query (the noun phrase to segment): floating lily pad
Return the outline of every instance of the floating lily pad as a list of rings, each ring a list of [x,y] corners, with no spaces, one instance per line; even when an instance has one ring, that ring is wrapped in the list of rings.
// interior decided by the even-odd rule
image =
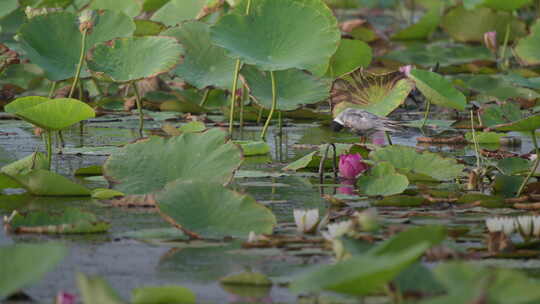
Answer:
[[[414,148],[403,146],[393,145],[375,151],[370,154],[370,158],[376,161],[386,161],[392,164],[397,169],[404,172],[413,172],[427,175],[440,181],[452,180],[462,175],[464,169],[463,165],[457,163],[456,159],[444,158],[435,153],[428,152],[418,153]]]
[[[398,195],[394,195],[396,196],[388,196],[382,199],[383,200],[378,200],[374,202],[374,205],[379,206],[388,206],[411,207],[415,207],[420,206],[426,202],[425,198],[418,196]]]
[[[170,221],[188,231],[204,237],[221,237],[226,236],[247,237],[251,230],[257,233],[271,233],[276,220],[272,212],[262,205],[258,204],[254,199],[247,195],[243,195],[227,189],[217,183],[213,183],[206,180],[198,181],[176,181],[168,184],[165,189],[157,194],[156,201],[160,211]]]
[[[133,144],[128,145],[112,154],[104,165],[105,176],[112,182],[116,184],[116,189],[127,194],[144,194],[159,190],[169,182],[177,179],[184,180],[202,180],[224,184],[231,180],[235,169],[239,167],[242,161],[241,152],[237,146],[226,140],[227,133],[219,129],[211,129],[202,133],[187,133],[169,138],[151,137]]]
[[[540,129],[540,115],[534,115],[509,123],[501,124],[493,126],[496,130],[503,131],[515,131],[532,132],[536,130]]]
[[[195,293],[188,288],[180,286],[172,286],[147,286],[139,288],[134,289],[132,293],[132,299],[131,303],[136,304],[163,304],[167,303],[172,304],[196,304],[196,297]]]
[[[438,6],[435,7],[426,12],[418,22],[398,32],[392,36],[392,39],[397,40],[418,40],[425,39],[429,38],[432,34],[438,27],[441,20],[441,8]]]
[[[26,188],[31,194],[38,196],[90,196],[91,194],[90,190],[83,186],[75,183],[63,176],[47,170],[32,170],[30,173],[13,176],[13,178]]]
[[[332,57],[326,75],[331,78],[336,78],[353,71],[360,67],[367,68],[371,62],[372,58],[372,49],[368,44],[360,40],[342,39],[336,52]]]
[[[239,58],[247,64],[256,65],[261,69],[271,71],[295,68],[309,70],[317,75],[321,75],[326,72],[328,62],[337,49],[340,38],[340,34],[335,18],[329,18],[329,10],[321,0],[314,1],[260,0],[252,3],[250,12],[247,16],[237,10],[220,18],[218,22],[211,28],[211,33],[214,43],[228,50],[233,58]]]
[[[508,175],[512,175],[514,174],[527,172],[532,168],[532,164],[529,160],[522,158],[515,157],[506,158],[502,159],[497,162],[497,168],[501,170],[503,174]]]
[[[173,26],[187,20],[195,19],[199,14],[207,3],[209,0],[194,0],[190,1],[180,0],[170,0],[155,12],[152,17],[152,20],[160,22],[168,26]]]
[[[497,11],[487,8],[477,8],[474,10],[467,10],[462,6],[458,6],[447,12],[442,21],[442,27],[451,37],[457,41],[464,42],[482,42],[484,33],[491,31],[496,31],[502,38],[506,32],[507,25],[510,25],[510,41],[511,41],[526,34],[526,24],[510,13],[506,12]]]
[[[262,141],[234,141],[234,143],[240,145],[241,149],[242,147],[243,155],[246,156],[265,155],[269,153],[270,151],[270,147],[266,142]]]
[[[464,110],[467,103],[465,96],[461,92],[454,88],[451,82],[440,75],[431,71],[415,69],[411,71],[410,76],[415,82],[417,87],[429,101],[440,106],[447,107],[459,110]]]
[[[507,135],[503,133],[489,132],[475,132],[475,134],[476,142],[480,144],[499,144],[502,137],[508,136]],[[468,131],[465,135],[466,140],[471,143],[474,142],[473,133]]]
[[[237,274],[230,275],[219,280],[222,284],[231,285],[256,286],[272,286],[272,281],[268,277],[261,273],[253,272],[245,272]]]
[[[94,214],[88,212],[84,212],[76,208],[67,208],[61,212],[31,211],[24,214],[17,213],[11,216],[9,221],[5,222],[9,230],[18,233],[62,234],[100,233],[108,231],[110,224],[98,220]]]
[[[236,62],[235,60],[227,56],[225,50],[217,46],[211,44],[210,27],[206,23],[195,21],[188,21],[177,27],[169,29],[162,34],[166,36],[176,37],[185,49],[183,64],[177,66],[173,72],[187,82],[200,89],[212,86],[229,89],[232,87],[232,83]]]
[[[522,117],[519,105],[509,102],[507,102],[501,105],[492,105],[486,108],[481,115],[483,125],[490,127],[500,124],[509,123],[519,120]]]
[[[326,100],[329,96],[331,84],[328,80],[319,79],[303,71],[296,69],[287,69],[289,70],[278,71],[274,73],[276,82],[277,102],[277,109],[286,111],[296,109],[305,104],[312,104]],[[265,108],[270,109],[272,104],[272,90],[270,73],[257,70],[255,67],[247,65],[242,69],[242,74],[245,78],[250,89],[250,94],[254,97],[255,101]]]
[[[12,177],[26,174],[34,170],[45,169],[45,171],[49,167],[46,155],[40,152],[35,152],[23,158],[12,163],[6,165],[0,169],[0,172]]]
[[[10,274],[0,276],[0,299],[1,299],[27,286],[36,282],[46,273],[53,269],[62,259],[67,253],[66,248],[59,244],[50,243],[48,244],[20,244],[8,246],[0,246],[0,266],[3,274]]]
[[[377,256],[394,254],[401,251],[409,250],[422,243],[428,244],[430,247],[438,245],[444,241],[447,235],[447,231],[445,227],[440,225],[433,225],[429,226],[422,226],[410,228],[384,241],[369,251],[368,254],[372,254]]]
[[[385,195],[383,196],[398,194],[402,193],[408,186],[409,182],[406,176],[396,172],[394,167],[390,163],[382,162],[372,168],[367,175],[360,176],[358,179],[357,184],[361,193],[371,196],[380,195]]]
[[[5,106],[5,111],[14,114],[31,123],[46,130],[62,130],[78,122],[95,117],[95,113],[93,109],[83,102],[75,99],[64,98],[56,99],[50,99],[38,96],[29,96],[17,99]]]
[[[91,59],[88,62],[89,69],[96,73],[102,73],[108,76],[113,80],[119,82],[126,82],[154,76],[164,73],[174,68],[180,62],[181,48],[176,39],[169,37],[161,37],[148,36],[144,37],[123,38],[114,40],[111,47],[110,43],[97,45],[92,51]]]
[[[78,18],[75,14],[64,12],[58,12],[35,17],[29,20],[20,28],[18,36],[22,48],[29,59],[43,69],[50,80],[55,81],[63,80],[74,77],[79,60],[82,46],[82,35],[78,28]],[[126,37],[131,35],[135,29],[133,21],[127,16],[120,12],[104,11],[96,16],[94,28],[87,38],[87,50],[99,43],[119,37]],[[89,77],[88,73],[83,68],[81,77]]]
[[[133,18],[140,14],[142,9],[142,5],[139,1],[125,0],[116,0],[112,1],[106,0],[93,0],[90,5],[90,9],[99,10],[103,10],[103,9],[122,12],[127,15]]]
[[[88,276],[81,273],[77,273],[76,278],[78,288],[81,295],[82,301],[85,304],[123,304],[124,302],[117,293],[105,280],[97,276]]]
[[[505,208],[505,201],[504,197],[496,195],[489,195],[473,193],[469,193],[462,196],[457,200],[457,203],[466,204],[477,204],[485,208]]]

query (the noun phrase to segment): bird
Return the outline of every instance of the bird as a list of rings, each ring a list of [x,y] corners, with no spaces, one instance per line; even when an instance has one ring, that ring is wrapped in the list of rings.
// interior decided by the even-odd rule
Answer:
[[[379,116],[364,110],[355,108],[346,108],[332,121],[331,125],[332,131],[338,132],[345,128],[349,128],[358,135],[368,137],[379,131],[390,132],[394,132],[398,131],[403,127],[401,123],[387,118]]]

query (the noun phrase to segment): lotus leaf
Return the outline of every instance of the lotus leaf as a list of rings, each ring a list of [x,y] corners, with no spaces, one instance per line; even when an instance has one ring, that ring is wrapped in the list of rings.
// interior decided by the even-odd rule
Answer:
[[[95,10],[104,10],[119,11],[133,18],[140,14],[142,8],[142,4],[140,2],[131,0],[116,0],[112,1],[108,0],[93,0],[91,3],[89,8]]]
[[[503,77],[497,77],[486,75],[462,75],[456,79],[463,80],[465,85],[470,89],[479,94],[488,96],[489,97],[494,97],[501,101],[505,101],[512,98],[515,99],[525,99],[529,100],[538,98],[540,95],[533,90],[518,86]]]
[[[365,295],[376,291],[382,288],[387,283],[393,279],[422,255],[424,251],[430,247],[429,243],[416,243],[413,247],[403,251],[379,256],[367,255],[358,255],[333,265],[326,265],[317,267],[316,269],[297,278],[291,283],[291,289],[295,292],[300,292],[319,291],[322,289],[353,295]]]
[[[235,69],[235,60],[227,56],[224,49],[211,44],[210,29],[209,25],[202,22],[194,21],[188,21],[177,27],[169,29],[162,34],[165,36],[171,36],[177,38],[185,49],[184,60],[173,72],[187,82],[201,89],[210,86],[216,86],[222,88],[230,88],[232,84],[233,73]]]
[[[27,156],[12,163],[6,165],[0,169],[0,172],[12,177],[19,175],[27,174],[28,173],[35,169],[46,169],[50,166],[47,161],[47,156],[39,152],[35,152]]]
[[[277,85],[277,109],[282,110],[293,110],[298,108],[304,104],[311,104],[323,101],[329,97],[331,83],[325,80],[319,79],[314,76],[297,69],[287,69],[289,70],[278,71],[274,73]],[[241,72],[249,86],[251,94],[257,103],[267,109],[271,108],[272,102],[272,88],[271,84],[270,73],[257,70],[255,67],[245,65]]]
[[[262,141],[251,141],[244,140],[240,141],[234,141],[234,143],[240,145],[241,148],[244,156],[248,156],[265,155],[269,153],[270,151],[270,147],[266,142]]]
[[[31,62],[36,64],[44,70],[48,78],[53,81],[64,80],[75,76],[76,69],[79,62],[82,44],[82,36],[77,26],[77,16],[71,13],[59,12],[39,16],[32,18],[20,28],[18,36],[22,48]],[[88,49],[99,43],[119,37],[126,37],[131,35],[135,29],[133,21],[127,16],[120,12],[104,11],[95,18],[95,27],[87,37],[86,45]],[[81,76],[85,77],[90,76],[83,70]]]
[[[252,230],[256,233],[272,233],[273,227],[276,223],[276,219],[271,211],[262,205],[258,204],[252,197],[226,189],[220,184],[206,180],[192,181],[178,180],[168,184],[163,191],[157,193],[156,200],[160,213],[165,215],[165,218],[187,231],[205,237],[221,237],[225,236],[246,237]]]
[[[418,22],[398,32],[392,36],[392,39],[399,40],[417,40],[426,39],[430,37],[432,33],[436,30],[440,23],[441,19],[441,8],[437,6],[438,7],[433,8],[426,12]]]
[[[66,255],[67,251],[64,246],[57,244],[50,243],[48,244],[20,244],[8,246],[0,246],[0,267],[3,275],[0,276],[0,299],[1,299],[37,281],[46,273],[53,269],[62,259]]]
[[[196,304],[196,295],[190,289],[180,286],[146,286],[141,288],[137,288],[133,290],[132,299],[131,303],[136,304],[159,304],[163,303],[176,304]]]
[[[321,0],[300,1],[278,0],[262,0],[252,2],[250,14],[246,15],[237,11],[223,16],[211,29],[211,35],[214,43],[228,50],[233,58],[239,58],[247,64],[257,65],[260,69],[272,71],[296,68],[309,70],[317,75],[323,75],[326,71],[328,62],[337,49],[340,35],[335,18],[328,17],[330,11]]]
[[[173,26],[187,20],[196,19],[199,14],[207,4],[208,0],[193,0],[189,1],[181,0],[170,0],[169,2],[163,5],[160,9],[156,11],[152,17],[152,20],[160,22],[168,26]]]
[[[5,223],[10,231],[17,232],[32,233],[55,234],[66,234],[95,233],[106,232],[109,228],[109,224],[98,220],[94,214],[88,212],[84,212],[76,208],[68,208],[59,213],[55,213],[39,211],[32,211],[26,214],[16,214],[10,218],[10,220]]]
[[[522,7],[528,4],[532,4],[532,0],[514,0],[510,1],[504,0],[484,0],[482,4],[483,6],[491,8],[497,10],[513,11]]]
[[[136,29],[133,35],[136,36],[154,36],[158,35],[167,28],[166,26],[158,22],[147,20],[135,20]]]
[[[64,98],[56,99],[50,99],[38,96],[28,96],[19,98],[5,106],[5,111],[14,114],[23,119],[37,126],[47,130],[62,130],[78,122],[95,117],[95,113],[93,109],[85,103],[75,99]]]
[[[496,166],[503,174],[507,175],[511,175],[525,172],[529,171],[532,165],[530,161],[526,159],[517,157],[511,157],[509,158],[504,158],[498,161]]]
[[[515,53],[519,58],[521,62],[527,65],[536,65],[540,64],[540,57],[539,53],[540,49],[540,21],[538,21],[533,25],[531,27],[530,33],[527,37],[520,39],[515,47]]]
[[[431,177],[437,180],[442,181],[452,180],[462,175],[464,169],[463,165],[457,163],[456,159],[444,158],[435,153],[428,152],[418,153],[414,148],[405,146],[393,145],[374,151],[370,154],[370,158],[376,161],[386,161],[392,164],[397,169],[403,172],[411,172],[423,174]]]
[[[510,123],[521,119],[522,115],[521,116],[520,106],[514,103],[508,102],[501,105],[492,105],[484,109],[481,115],[483,126],[491,127],[499,124]]]
[[[143,4],[143,11],[148,12],[152,12],[156,11],[162,7],[170,1],[171,0],[145,0]]]
[[[100,44],[96,46],[92,52],[92,58],[88,63],[88,67],[94,72],[103,73],[117,82],[127,82],[158,75],[166,72],[174,68],[180,60],[181,48],[176,39],[169,37],[134,37],[117,39],[112,42],[112,47],[107,44]]]
[[[402,193],[409,186],[409,181],[406,176],[396,172],[394,167],[389,163],[385,162],[381,162],[371,169],[368,175],[360,176],[357,181],[357,184],[361,193],[371,196],[382,195],[393,195]]]
[[[77,285],[81,295],[82,301],[85,304],[125,304],[118,295],[114,289],[112,289],[108,282],[97,276],[87,276],[81,273],[77,273],[76,277]]]
[[[475,138],[477,143],[482,144],[499,144],[501,140],[501,138],[506,136],[507,135],[503,133],[489,132],[475,132],[473,138],[473,132],[467,132],[465,135],[465,139],[469,142],[473,143]]]
[[[409,228],[393,237],[386,240],[379,244],[367,253],[377,256],[395,254],[393,253],[409,250],[420,243],[424,242],[432,246],[438,245],[444,241],[447,235],[446,228],[443,226],[421,226]]]
[[[371,47],[366,43],[360,40],[342,39],[336,52],[331,59],[326,76],[333,78],[340,77],[361,67],[367,68],[371,62],[373,56]]]
[[[241,152],[237,146],[226,140],[226,132],[219,129],[211,129],[202,133],[187,133],[169,138],[151,137],[133,144],[127,145],[123,148],[112,153],[104,166],[105,177],[114,183],[120,183],[114,188],[127,194],[145,194],[162,189],[167,183],[177,179],[184,180],[201,180],[225,184],[231,180],[235,169],[239,167],[242,161]]]
[[[8,175],[4,174],[5,173],[0,173],[0,194],[1,194],[3,189],[16,188],[22,188],[23,186],[21,185],[15,180]]]
[[[536,130],[540,129],[540,115],[534,115],[512,122],[493,126],[496,130],[501,131],[514,131],[533,132]]]
[[[454,88],[451,82],[438,74],[430,71],[414,69],[416,70],[411,71],[410,76],[415,82],[417,87],[429,101],[440,106],[447,107],[459,110],[464,110],[467,102],[466,98],[461,92]]]
[[[510,25],[510,34],[509,39],[511,41],[526,34],[526,24],[510,13],[506,12],[498,12],[488,8],[478,8],[473,11],[466,10],[463,6],[458,6],[447,12],[442,21],[442,26],[447,33],[455,40],[461,42],[482,42],[484,33],[491,31],[495,31],[503,37],[506,32],[507,26]]]
[[[32,170],[30,173],[13,176],[13,178],[21,184],[32,194],[38,196],[90,196],[91,194],[90,190],[83,186],[75,183],[63,176],[47,170]]]
[[[242,273],[230,275],[220,279],[220,283],[227,285],[255,286],[271,286],[272,282],[267,276],[261,273],[248,271]]]
[[[16,10],[18,6],[18,0],[2,0],[4,1],[0,2],[0,18],[2,18],[7,15]]]

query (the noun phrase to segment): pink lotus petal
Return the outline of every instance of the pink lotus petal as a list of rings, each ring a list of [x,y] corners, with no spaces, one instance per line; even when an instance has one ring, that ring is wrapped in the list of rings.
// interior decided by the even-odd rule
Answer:
[[[341,176],[348,179],[354,179],[358,175],[368,169],[368,166],[363,162],[360,154],[356,153],[354,154],[345,154],[340,156],[339,165],[339,171]]]

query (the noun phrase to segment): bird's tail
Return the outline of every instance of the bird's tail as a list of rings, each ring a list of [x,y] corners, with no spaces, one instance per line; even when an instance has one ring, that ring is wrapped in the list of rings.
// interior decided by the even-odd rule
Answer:
[[[396,121],[388,119],[386,119],[382,121],[382,125],[380,129],[384,131],[391,132],[396,132],[403,131],[405,128],[403,122]]]

